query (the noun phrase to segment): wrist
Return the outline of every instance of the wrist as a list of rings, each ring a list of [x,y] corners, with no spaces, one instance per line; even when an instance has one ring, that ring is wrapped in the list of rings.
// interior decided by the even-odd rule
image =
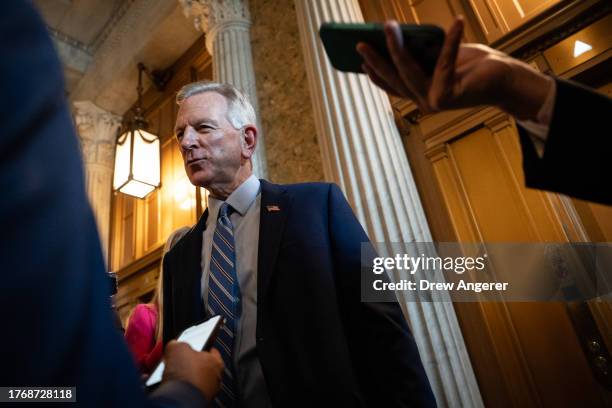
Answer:
[[[522,61],[509,60],[510,68],[510,77],[506,84],[507,89],[505,91],[506,97],[501,107],[504,110],[520,120],[538,121],[538,114],[545,103],[549,94],[554,86],[554,80],[550,77],[537,71]]]

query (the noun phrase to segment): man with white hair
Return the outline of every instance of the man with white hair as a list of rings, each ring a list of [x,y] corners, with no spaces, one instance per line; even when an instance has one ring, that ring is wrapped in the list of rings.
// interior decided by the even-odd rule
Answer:
[[[361,244],[370,242],[338,187],[328,183],[276,185],[253,176],[251,159],[256,149],[258,132],[254,110],[245,96],[231,85],[208,82],[197,82],[184,86],[176,96],[179,107],[175,130],[187,174],[192,184],[205,188],[210,192],[208,208],[196,225],[166,256],[164,262],[164,341],[170,340],[187,327],[211,315],[221,314],[227,321],[215,344],[226,365],[215,406],[269,407],[322,406],[432,406],[435,402],[413,339],[397,303],[360,303]]]

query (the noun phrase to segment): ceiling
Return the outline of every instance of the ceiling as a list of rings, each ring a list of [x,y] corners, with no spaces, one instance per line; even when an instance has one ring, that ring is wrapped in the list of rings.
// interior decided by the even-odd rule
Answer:
[[[71,100],[88,100],[115,114],[122,114],[136,101],[137,62],[144,62],[151,70],[164,69],[171,65],[202,35],[194,27],[192,21],[183,15],[181,6],[177,0],[34,0],[48,27],[64,68],[66,83],[66,91]],[[145,90],[150,84],[144,83]]]
[[[96,41],[101,35],[112,18],[117,12],[122,5],[132,3],[129,1],[121,0],[36,0],[33,2],[39,9],[48,26],[54,30],[60,32],[66,36],[79,42],[89,48],[92,49]]]

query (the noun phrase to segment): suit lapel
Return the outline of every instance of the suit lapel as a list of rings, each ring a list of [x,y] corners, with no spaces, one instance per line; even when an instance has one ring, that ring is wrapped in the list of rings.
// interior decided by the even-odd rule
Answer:
[[[279,249],[288,214],[290,209],[291,199],[287,193],[286,189],[281,186],[270,183],[261,179],[261,197],[260,218],[257,281],[258,303],[260,303],[264,300],[272,277],[274,272]]]
[[[186,278],[188,282],[186,287],[191,289],[191,296],[186,300],[188,309],[192,311],[193,321],[189,323],[191,325],[203,319],[205,315],[201,293],[201,275],[202,277],[201,260],[203,233],[206,228],[206,221],[208,217],[208,210],[206,210],[201,217],[190,233],[190,238],[186,241],[185,254],[185,264]]]

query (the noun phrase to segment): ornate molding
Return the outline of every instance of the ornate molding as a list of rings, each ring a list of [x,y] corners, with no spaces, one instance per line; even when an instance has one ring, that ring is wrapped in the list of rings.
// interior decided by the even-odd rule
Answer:
[[[95,41],[93,59],[84,75],[71,92],[70,97],[72,101],[81,100],[92,101],[102,108],[117,114],[122,114],[128,110],[136,99],[136,79],[131,68],[136,60],[146,62],[151,58],[161,61],[174,61],[197,39],[197,33],[188,25],[169,25],[176,16],[176,11],[180,11],[180,7],[176,1],[166,0],[126,0],[119,5],[119,9],[100,38]],[[154,53],[151,47],[163,40],[169,41],[176,46]]]
[[[428,115],[419,122],[422,138],[425,143],[426,154],[438,145],[447,143],[457,138],[474,129],[484,126],[485,122],[502,113],[497,108],[491,107],[478,107],[474,108],[456,110],[440,112],[434,115]]]
[[[161,244],[152,250],[141,257],[136,259],[128,264],[115,271],[117,275],[119,283],[121,283],[133,275],[138,274],[144,272],[148,268],[160,262],[162,257],[164,244]]]
[[[207,34],[218,29],[218,26],[229,23],[233,24],[237,23],[245,25],[247,28],[250,24],[250,14],[247,0],[179,0],[186,18],[193,18],[194,25],[197,31],[201,31]]]
[[[425,154],[428,159],[433,163],[434,163],[440,160],[445,159],[449,157],[448,150],[448,146],[445,144],[438,144],[427,150]]]
[[[599,19],[612,12],[612,5],[608,2],[599,2],[595,0],[586,0],[561,3],[559,7],[553,7],[542,16],[523,28],[514,31],[494,42],[492,46],[510,54],[516,58],[526,61],[543,51],[558,43],[567,37],[581,30]]]
[[[86,44],[52,27],[48,26],[48,30],[54,40],[62,42],[80,51],[89,55],[92,55],[92,51],[89,45]]]
[[[102,30],[98,34],[92,43],[88,47],[94,54],[106,40],[117,25],[120,22],[134,2],[136,0],[126,0],[118,7],[111,17],[106,23]]]
[[[56,30],[49,28],[52,38],[63,65],[82,74],[86,71],[93,58],[91,51],[85,44]]]
[[[213,45],[218,33],[223,29],[232,28],[248,31],[251,23],[248,2],[247,0],[178,0],[182,7],[184,15],[188,18],[192,17],[196,30],[206,33],[206,47],[211,55],[215,52]]]
[[[74,110],[73,114],[76,128],[80,137],[83,156],[84,161],[89,164],[100,164],[110,168],[112,167],[116,135],[122,121],[121,117],[105,111],[89,101],[76,101],[74,104]]]
[[[486,128],[490,129],[492,133],[497,133],[504,129],[508,127],[512,127],[514,121],[511,115],[507,113],[500,110],[495,110],[488,119],[484,120],[483,123]]]

